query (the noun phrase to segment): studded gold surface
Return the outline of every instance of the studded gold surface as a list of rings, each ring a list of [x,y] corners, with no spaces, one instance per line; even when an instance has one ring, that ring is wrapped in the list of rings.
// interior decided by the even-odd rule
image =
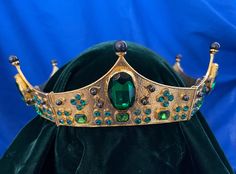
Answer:
[[[18,70],[16,81],[20,87],[19,88],[26,101],[27,100],[33,101],[33,105],[35,105],[37,112],[44,118],[54,122],[59,126],[90,127],[130,126],[169,123],[182,121],[186,121],[190,119],[192,114],[200,108],[202,97],[200,95],[205,89],[210,90],[218,69],[218,64],[213,63],[214,53],[211,52],[211,57],[207,73],[201,80],[196,81],[196,84],[189,87],[178,87],[161,84],[146,78],[132,68],[125,59],[125,53],[119,53],[117,62],[114,65],[105,75],[96,81],[82,88],[71,91],[56,93],[51,92],[47,93],[42,92],[32,86],[26,79],[21,71],[19,63],[12,63]],[[108,94],[108,84],[111,77],[115,74],[120,72],[124,72],[128,74],[132,77],[135,86],[136,94],[134,104],[127,110],[118,110],[114,108],[110,101]],[[121,122],[116,119],[117,114],[129,114],[129,120],[125,122]],[[158,114],[163,111],[169,111],[170,113],[168,119],[159,119]],[[75,115],[86,116],[86,120],[83,124],[75,120]],[[180,68],[177,72],[183,71],[180,66],[175,66],[176,71],[179,67]],[[165,96],[166,90],[171,97]],[[142,99],[148,100],[147,102],[142,103]],[[188,100],[183,99],[184,96],[188,96]],[[81,117],[80,121],[82,122],[84,117]],[[178,111],[177,107],[179,107],[181,111]],[[150,86],[153,87],[150,91]]]

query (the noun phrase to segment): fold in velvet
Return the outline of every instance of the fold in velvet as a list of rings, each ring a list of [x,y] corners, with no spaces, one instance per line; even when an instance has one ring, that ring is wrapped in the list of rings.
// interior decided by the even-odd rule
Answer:
[[[44,174],[48,173],[65,174],[151,174],[200,174],[232,174],[233,171],[218,143],[208,126],[203,116],[198,111],[189,122],[156,125],[125,127],[87,128],[63,127],[58,127],[53,123],[38,116],[22,129],[4,155],[0,162],[0,173],[9,174],[33,174],[40,173]],[[95,46],[89,49],[63,67],[50,79],[45,88],[47,92],[51,91],[58,92],[71,90],[79,88],[89,84],[96,80],[103,75],[110,69],[117,59],[113,49],[113,42],[107,42]],[[176,86],[184,86],[183,81],[164,60],[150,50],[129,42],[128,45],[127,60],[133,68],[146,77],[160,83]]]

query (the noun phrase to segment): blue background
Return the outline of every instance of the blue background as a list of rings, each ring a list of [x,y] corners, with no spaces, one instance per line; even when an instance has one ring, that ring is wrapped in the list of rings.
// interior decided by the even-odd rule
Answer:
[[[206,71],[209,58],[208,54],[210,42],[219,41],[222,47],[216,59],[220,66],[220,70],[215,91],[206,100],[201,110],[232,165],[236,168],[236,109],[235,104],[236,94],[236,4],[234,0],[219,1],[211,0],[184,0],[180,1],[156,0],[115,0],[111,1],[95,0],[31,0],[0,0],[0,124],[0,155],[3,153],[23,126],[35,116],[33,109],[28,107],[23,103],[15,85],[13,75],[17,72],[8,64],[8,56],[15,53],[21,60],[22,68],[29,81],[34,84],[42,84],[48,77],[51,70],[50,60],[55,57],[59,62],[61,66],[88,47],[103,41],[122,39],[139,43],[157,52],[173,65],[175,55],[180,52],[183,56],[182,65],[187,73],[195,77],[202,76]]]

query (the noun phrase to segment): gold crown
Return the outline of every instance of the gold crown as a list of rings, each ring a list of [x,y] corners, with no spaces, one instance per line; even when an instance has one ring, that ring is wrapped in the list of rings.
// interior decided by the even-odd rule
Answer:
[[[180,64],[181,55],[176,57],[176,62],[173,68],[183,79],[186,83],[187,87],[178,87],[161,84],[144,77],[131,67],[125,59],[125,55],[127,50],[127,44],[123,41],[117,41],[114,46],[118,59],[111,69],[104,75],[96,81],[88,85],[78,89],[70,91],[55,93],[54,92],[46,93],[42,91],[38,88],[34,87],[27,81],[20,68],[20,64],[19,59],[15,56],[10,56],[10,63],[15,66],[18,72],[15,78],[24,99],[28,105],[34,105],[38,114],[44,118],[56,123],[57,126],[90,127],[130,126],[169,123],[190,120],[192,115],[198,111],[202,104],[204,96],[210,92],[214,88],[216,75],[218,70],[218,64],[213,62],[215,53],[217,52],[220,46],[216,41],[210,46],[210,60],[207,72],[203,77],[196,80],[184,74]]]

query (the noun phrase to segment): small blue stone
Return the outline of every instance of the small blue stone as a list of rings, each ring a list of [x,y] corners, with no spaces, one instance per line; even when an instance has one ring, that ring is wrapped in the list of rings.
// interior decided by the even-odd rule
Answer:
[[[111,116],[111,112],[107,111],[105,112],[105,116]]]
[[[77,110],[82,110],[84,108],[80,105],[76,105]]]
[[[71,125],[72,124],[72,120],[69,120],[68,118],[67,123],[67,124]]]
[[[75,97],[75,99],[80,100],[81,99],[81,95],[79,94],[78,93]]]
[[[160,96],[157,101],[159,102],[163,102],[164,101],[164,97],[162,96]]]
[[[179,115],[175,115],[173,118],[175,121],[179,119]]]
[[[145,112],[146,115],[150,115],[151,113],[151,109],[146,109]]]
[[[141,119],[140,118],[136,118],[135,121],[136,124],[140,124],[141,123]]]
[[[86,101],[84,100],[80,100],[80,104],[83,106],[87,105],[86,104]]]
[[[184,106],[183,109],[184,111],[188,111],[189,109],[189,107],[188,106]]]
[[[61,120],[60,118],[59,123],[64,124],[64,120],[62,118]]]
[[[146,117],[144,120],[144,122],[148,123],[152,120],[151,119],[150,117]]]
[[[137,116],[141,114],[141,110],[140,109],[136,109],[133,113]]]
[[[171,94],[170,93],[168,90],[165,90],[163,93],[164,96],[167,97]]]
[[[57,115],[60,116],[62,115],[62,112],[61,111],[57,111]]]
[[[100,116],[101,115],[99,111],[94,111],[93,115],[96,117]]]
[[[169,105],[169,103],[170,102],[167,101],[163,102],[163,106],[166,107],[170,106]]]
[[[110,120],[106,120],[106,124],[108,125],[111,125],[112,123],[112,121]]]
[[[181,110],[181,107],[179,106],[177,107],[176,107],[175,111],[178,112],[182,111]]]
[[[70,102],[72,105],[76,105],[77,103],[76,99],[71,99]]]
[[[102,123],[103,122],[99,119],[98,119],[94,122],[98,125],[101,125]]]
[[[181,119],[184,119],[188,116],[186,114],[182,114],[181,117]]]
[[[48,109],[47,112],[50,116],[52,113],[52,111]]]
[[[174,96],[173,95],[169,95],[168,98],[169,101],[173,101],[174,100]]]

